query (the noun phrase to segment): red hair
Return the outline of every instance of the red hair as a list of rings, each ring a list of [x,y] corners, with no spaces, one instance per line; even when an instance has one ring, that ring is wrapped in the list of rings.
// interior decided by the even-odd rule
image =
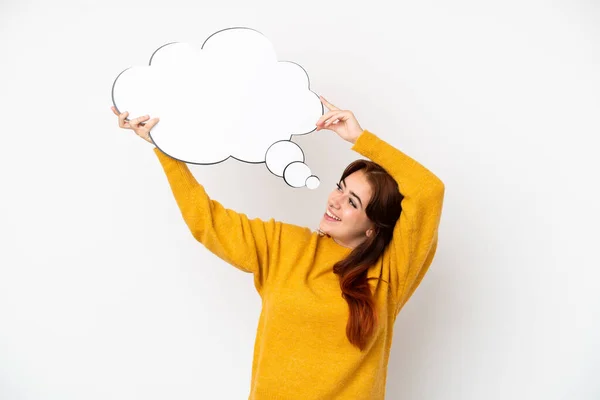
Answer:
[[[368,341],[373,334],[378,323],[378,319],[374,299],[371,292],[367,277],[367,271],[379,258],[391,240],[394,227],[401,213],[401,203],[403,196],[399,191],[397,182],[379,165],[371,161],[362,159],[355,161],[346,167],[340,180],[359,170],[363,170],[370,185],[373,193],[370,201],[365,210],[367,216],[374,224],[374,234],[368,237],[359,245],[344,259],[336,263],[333,268],[334,273],[339,275],[342,297],[347,301],[349,308],[349,318],[346,329],[346,334],[350,342],[361,350],[365,348]]]

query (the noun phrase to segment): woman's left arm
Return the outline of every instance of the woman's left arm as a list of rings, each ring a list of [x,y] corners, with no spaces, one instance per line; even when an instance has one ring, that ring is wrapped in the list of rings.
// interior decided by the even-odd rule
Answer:
[[[361,128],[352,112],[338,109],[321,97],[322,103],[331,110],[322,116],[317,123],[317,130],[326,128],[332,130],[345,140],[353,144],[352,149],[382,166],[395,180],[403,197],[401,204],[402,211],[394,229],[392,241],[389,246],[391,284],[396,303],[396,313],[398,313],[420,283],[431,264],[437,248],[439,226],[445,190],[443,182],[429,170],[407,155],[368,131]]]
[[[431,264],[437,247],[438,229],[442,210],[445,187],[442,181],[435,175],[412,158],[366,130],[359,135],[352,149],[383,167],[394,179],[398,184],[400,192],[403,196],[401,204],[402,210],[394,228],[390,249],[391,275],[396,281],[393,286],[398,312],[414,292]]]

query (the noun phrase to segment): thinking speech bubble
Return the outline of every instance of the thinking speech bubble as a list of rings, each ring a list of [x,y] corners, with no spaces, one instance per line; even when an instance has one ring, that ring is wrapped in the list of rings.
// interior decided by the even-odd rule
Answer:
[[[112,101],[117,110],[127,110],[131,116],[149,115],[161,119],[151,132],[151,139],[160,150],[176,159],[192,164],[216,164],[230,157],[249,163],[265,163],[269,171],[285,180],[289,186],[315,188],[321,183],[307,165],[301,148],[290,140],[292,136],[310,133],[316,129],[315,123],[323,114],[324,109],[317,95],[310,90],[307,72],[296,63],[277,60],[272,44],[260,33],[250,28],[229,28],[215,33],[206,40],[199,52],[191,44],[175,42],[161,46],[152,55],[148,66],[133,66],[121,72],[114,81],[112,89]]]

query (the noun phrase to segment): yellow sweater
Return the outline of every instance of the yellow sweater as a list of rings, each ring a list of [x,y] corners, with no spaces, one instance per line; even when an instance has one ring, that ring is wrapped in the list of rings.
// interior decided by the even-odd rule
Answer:
[[[396,180],[403,196],[401,216],[396,224],[392,241],[376,264],[369,269],[367,277],[381,277],[390,284],[377,280],[369,280],[376,301],[380,323],[366,349],[362,352],[351,344],[346,337],[346,326],[349,316],[347,302],[342,298],[338,276],[333,273],[333,265],[350,253],[350,249],[341,246],[328,236],[322,236],[306,228],[271,220],[250,219],[245,215],[226,208],[208,197],[203,187],[197,182],[185,163],[174,159],[155,148],[183,217],[193,236],[214,254],[242,271],[253,273],[255,286],[262,300],[262,309],[256,334],[249,399],[260,400],[327,400],[332,399],[373,400],[384,399],[388,361],[396,316],[419,284],[430,265],[435,254],[445,185],[431,172],[414,160],[368,131],[364,131],[357,140],[352,149],[383,166]]]

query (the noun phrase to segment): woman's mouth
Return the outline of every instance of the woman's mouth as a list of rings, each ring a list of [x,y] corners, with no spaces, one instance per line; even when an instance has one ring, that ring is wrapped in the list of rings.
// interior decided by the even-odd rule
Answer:
[[[335,222],[339,222],[342,221],[328,210],[326,210],[326,212],[324,215],[324,216],[327,221]]]

